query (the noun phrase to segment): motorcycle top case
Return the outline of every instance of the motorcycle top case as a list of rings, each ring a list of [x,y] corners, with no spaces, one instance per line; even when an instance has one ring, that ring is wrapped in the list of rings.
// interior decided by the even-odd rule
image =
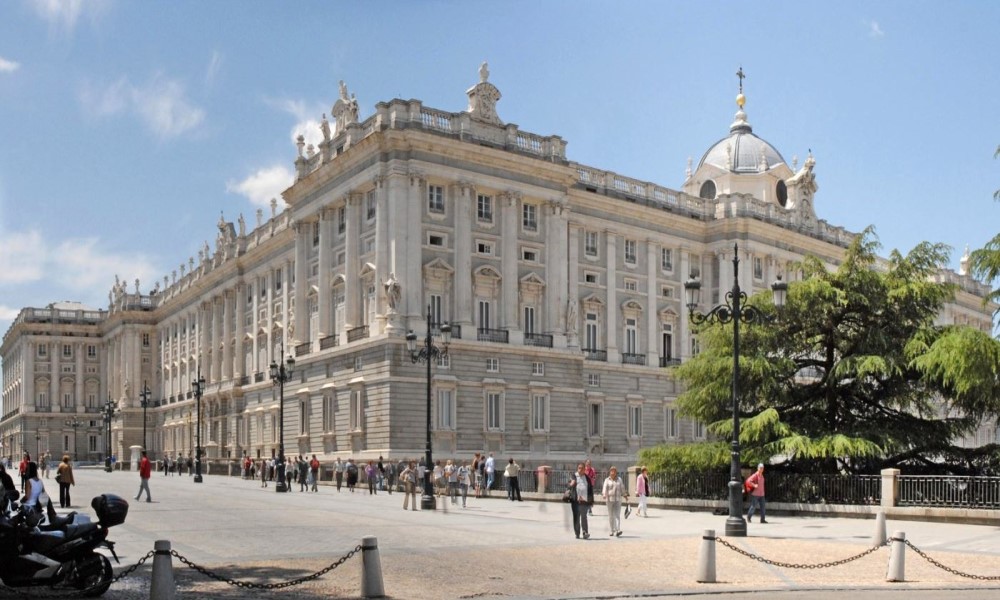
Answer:
[[[91,506],[95,511],[102,526],[107,527],[115,526],[124,523],[127,515],[129,505],[127,501],[119,496],[111,494],[103,494],[92,499]]]

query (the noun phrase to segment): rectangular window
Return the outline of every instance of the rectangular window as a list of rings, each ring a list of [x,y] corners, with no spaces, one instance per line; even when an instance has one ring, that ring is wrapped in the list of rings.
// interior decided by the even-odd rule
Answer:
[[[62,347],[62,356],[65,358],[71,358],[73,354],[72,351],[72,345],[68,344],[64,344]]]
[[[323,398],[323,432],[331,432],[335,430],[335,397],[333,392],[327,392]]]
[[[450,354],[439,354],[437,357],[437,367],[442,369],[446,369],[450,368]]]
[[[429,324],[433,327],[439,327],[442,323],[441,315],[442,313],[441,308],[442,298],[439,294],[431,294],[429,297],[429,303],[431,323]]]
[[[313,247],[319,246],[320,232],[320,226],[319,222],[313,222],[312,225],[312,243]]]
[[[304,435],[308,434],[308,402],[299,400],[299,435]]]
[[[598,329],[598,315],[595,313],[586,313],[585,334],[586,350],[595,350],[599,349]]]
[[[491,324],[490,315],[490,301],[479,300],[478,305],[478,314],[479,318],[478,325],[480,329],[490,329]]]
[[[42,343],[38,345],[37,350],[37,356],[40,357],[46,357],[47,355],[47,344],[43,343]]]
[[[637,262],[637,241],[626,239],[624,245],[624,263],[631,265],[635,265]]]
[[[629,437],[634,438],[640,438],[642,435],[642,407],[639,405],[630,405],[628,408],[629,430]]]
[[[503,395],[498,392],[488,392],[486,400],[486,428],[490,431],[497,431],[502,430],[502,407]]]
[[[588,386],[595,387],[600,387],[601,383],[600,374],[592,373],[588,373]]]
[[[363,369],[363,364],[362,357],[357,355],[354,359],[354,370],[355,372],[360,371]]]
[[[87,397],[87,406],[91,408],[98,408],[97,398],[96,394],[90,393]]]
[[[88,435],[88,451],[93,453],[98,451],[98,439],[96,435]]]
[[[585,283],[590,284],[594,284],[594,285],[598,284],[598,274],[593,272],[585,272],[584,279]]]
[[[638,345],[637,332],[637,323],[636,319],[628,318],[626,319],[625,336],[625,353],[634,354],[637,352]]]
[[[477,253],[481,255],[489,256],[493,256],[493,245],[490,243],[481,241],[477,241]]]
[[[661,286],[661,296],[665,298],[673,298],[673,288],[670,286]]]
[[[545,371],[543,362],[532,362],[532,375],[539,376],[544,376]]]
[[[585,234],[585,255],[589,257],[598,257],[599,232],[587,231]]]
[[[491,196],[479,194],[477,197],[477,220],[486,223],[493,223],[493,200]]]
[[[428,185],[428,211],[436,213],[444,213],[444,191],[442,186],[432,185]]]
[[[535,308],[531,306],[525,306],[523,309],[523,317],[522,328],[525,334],[535,334]]]
[[[631,279],[624,279],[624,287],[626,291],[637,292],[637,280]]]
[[[87,354],[88,358],[96,358],[97,355],[96,350],[96,345],[88,345],[87,348]]]
[[[444,237],[440,235],[430,234],[428,240],[428,244],[432,246],[436,246],[443,247],[444,245]]]
[[[697,439],[705,439],[706,435],[704,423],[699,421],[694,422],[694,437]]]
[[[338,212],[338,233],[344,234],[346,228],[346,207],[339,207]]]
[[[668,248],[661,248],[661,270],[668,272],[672,272],[673,269],[672,264],[672,250]]]
[[[753,273],[754,279],[759,280],[763,279],[763,261],[761,257],[753,257]]]
[[[437,408],[438,416],[438,426],[440,429],[451,430],[455,428],[454,419],[454,401],[453,390],[449,389],[438,390],[438,404]]]
[[[39,392],[37,395],[37,403],[39,407],[48,407],[49,403],[48,396],[47,392]]]
[[[150,334],[148,333],[143,333],[142,336],[142,346],[146,348],[150,347]]]
[[[488,358],[486,365],[486,371],[492,373],[498,373],[500,370],[500,360],[497,358]]]
[[[376,199],[376,190],[369,190],[366,195],[366,217],[368,221],[375,219],[377,202]]]
[[[538,432],[543,432],[548,431],[548,396],[545,394],[532,394],[531,413],[532,430]]]
[[[538,224],[537,221],[537,206],[530,204],[524,204],[522,207],[522,228],[526,231],[533,232],[537,231]]]
[[[588,423],[588,432],[591,437],[599,437],[602,435],[603,427],[603,405],[599,403],[592,403],[589,408]]]
[[[676,439],[678,436],[678,419],[677,410],[674,408],[667,408],[665,418],[665,434],[667,439]]]
[[[352,390],[350,397],[350,422],[349,424],[352,431],[358,431],[363,428],[364,416],[363,396],[361,390]]]
[[[536,250],[522,249],[522,259],[523,261],[535,263],[538,262],[538,253]]]
[[[280,269],[275,269],[274,276],[274,288],[276,292],[280,292],[282,288],[282,269],[278,268]]]

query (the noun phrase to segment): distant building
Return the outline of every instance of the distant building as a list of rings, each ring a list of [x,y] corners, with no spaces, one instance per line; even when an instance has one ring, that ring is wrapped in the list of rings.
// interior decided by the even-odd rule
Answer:
[[[529,133],[501,120],[495,108],[500,95],[483,66],[463,112],[446,112],[401,99],[377,104],[373,115],[362,121],[344,85],[318,148],[299,138],[295,183],[283,194],[287,210],[258,215],[254,227],[219,219],[217,239],[144,294],[116,282],[107,311],[75,310],[64,321],[58,308],[23,310],[3,340],[4,394],[0,432],[8,455],[33,446],[36,431],[53,454],[76,448],[95,460],[104,454],[99,405],[108,394],[124,411],[112,427],[112,447],[119,456],[141,441],[142,419],[138,395],[145,384],[152,390],[149,444],[155,456],[191,453],[198,421],[191,384],[199,375],[205,377],[201,438],[207,457],[269,456],[277,452],[279,403],[268,372],[270,363],[294,354],[297,364],[284,396],[286,454],[393,458],[421,456],[425,448],[426,366],[412,363],[403,339],[410,329],[420,337],[449,321],[453,330],[449,355],[432,366],[433,447],[436,457],[465,456],[484,450],[530,462],[561,465],[589,455],[600,463],[630,464],[639,448],[663,442],[681,443],[705,437],[705,426],[679,417],[674,404],[680,389],[666,368],[697,352],[686,315],[683,282],[692,271],[700,272],[705,305],[717,303],[731,286],[733,242],[741,251],[740,287],[749,293],[766,290],[779,274],[795,281],[790,265],[809,253],[836,265],[854,234],[816,218],[816,160],[809,154],[800,168],[752,132],[741,95],[728,135],[711,147],[677,190],[567,160],[564,139]],[[960,291],[940,320],[991,330],[991,313],[980,304],[989,288],[950,270],[939,275],[958,284]],[[88,419],[79,433],[83,446],[69,445],[66,413]]]

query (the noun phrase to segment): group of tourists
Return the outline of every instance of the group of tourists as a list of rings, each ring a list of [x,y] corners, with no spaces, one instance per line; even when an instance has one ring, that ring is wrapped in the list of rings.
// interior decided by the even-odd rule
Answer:
[[[189,476],[193,475],[194,467],[194,463],[193,458],[189,455],[186,459],[179,452],[176,457],[171,457],[168,453],[164,457],[161,469],[165,476],[175,474],[182,474],[184,469],[187,469]]]
[[[318,483],[320,475],[320,463],[314,453],[311,458],[301,455],[294,457],[288,456],[284,463],[284,480],[287,491],[294,491],[293,485],[297,483],[300,492],[309,491],[318,492]],[[268,487],[268,482],[273,482],[279,480],[279,469],[282,465],[281,461],[275,457],[269,459],[261,458],[255,461],[245,454],[242,464],[242,478],[251,480],[260,479],[262,487]]]

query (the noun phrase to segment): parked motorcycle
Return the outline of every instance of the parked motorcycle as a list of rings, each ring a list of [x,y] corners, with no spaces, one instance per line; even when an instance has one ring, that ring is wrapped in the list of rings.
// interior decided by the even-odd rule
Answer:
[[[8,506],[0,515],[0,580],[4,585],[15,588],[24,587],[47,586],[54,589],[71,588],[88,597],[99,597],[109,589],[113,576],[112,565],[107,557],[97,552],[98,548],[108,548],[116,562],[120,562],[114,550],[114,542],[107,540],[108,528],[124,523],[128,510],[128,502],[117,495],[104,494],[93,498],[91,505],[99,519],[97,523],[91,522],[88,516],[75,513],[59,517],[48,502],[49,523],[38,524],[40,517],[32,508]]]

